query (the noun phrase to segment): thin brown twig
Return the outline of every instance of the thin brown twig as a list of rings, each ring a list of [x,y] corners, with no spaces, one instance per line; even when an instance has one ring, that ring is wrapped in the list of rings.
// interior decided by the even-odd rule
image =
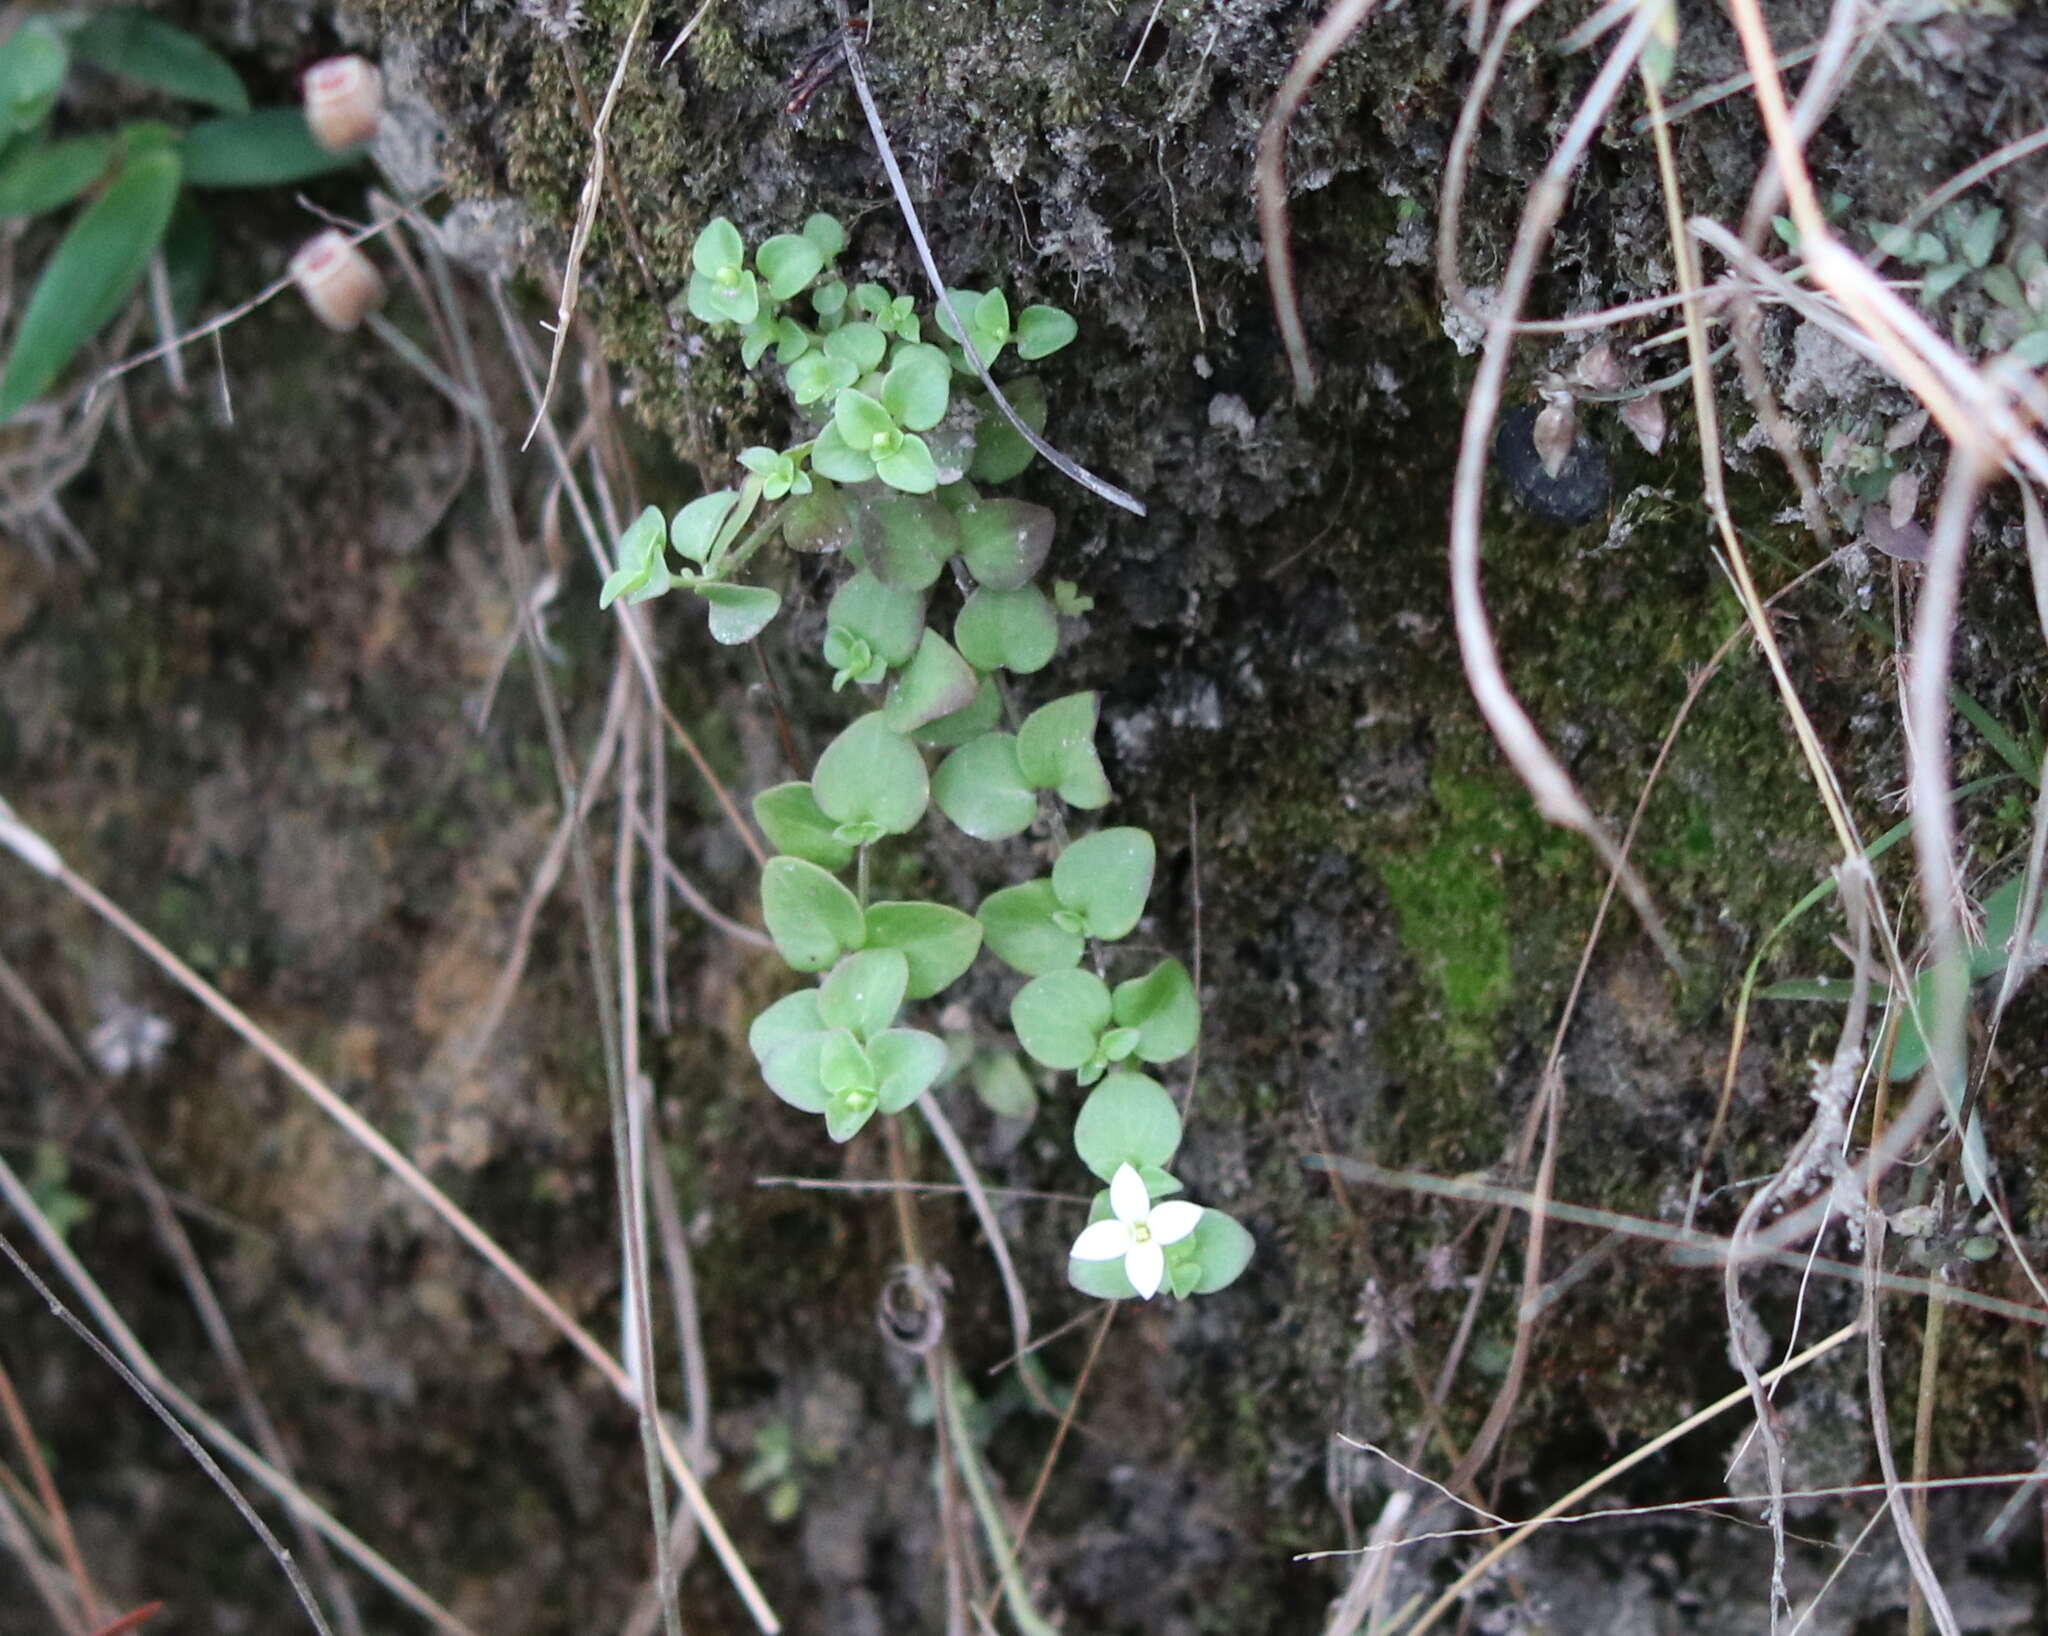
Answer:
[[[0,1360],[0,1417],[4,1417],[24,1461],[55,1545],[87,1623],[96,1626],[102,1618],[100,1602],[84,1560],[61,1495],[45,1462],[30,1422],[4,1364]]]

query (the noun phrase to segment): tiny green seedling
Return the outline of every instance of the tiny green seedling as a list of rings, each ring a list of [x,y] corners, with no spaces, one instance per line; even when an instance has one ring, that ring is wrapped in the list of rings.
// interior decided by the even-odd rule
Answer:
[[[1073,1121],[1076,1154],[1106,1187],[1069,1259],[1069,1282],[1104,1299],[1209,1293],[1233,1282],[1251,1257],[1251,1236],[1226,1214],[1172,1198],[1182,1184],[1166,1170],[1183,1132],[1172,1096],[1144,1072],[1188,1057],[1200,1036],[1200,1002],[1187,967],[1171,957],[1115,982],[1105,971],[1145,913],[1157,859],[1153,837],[1132,825],[1103,828],[1063,845],[1046,876],[991,893],[974,911],[931,901],[869,901],[870,854],[938,814],[967,835],[991,844],[1022,835],[1058,811],[1098,811],[1113,795],[1095,746],[1101,701],[1089,691],[1052,698],[1005,732],[1004,676],[1036,675],[1057,659],[1061,622],[1094,606],[1071,581],[1038,584],[1053,545],[1054,515],[1043,506],[983,492],[1024,472],[1036,453],[985,397],[976,367],[1042,361],[1076,340],[1075,320],[1049,305],[1013,310],[1001,289],[949,291],[958,322],[874,281],[849,282],[835,269],[848,241],[837,221],[821,215],[754,248],[722,217],[695,239],[686,304],[694,318],[738,338],[745,365],[776,372],[806,430],[788,447],[743,450],[741,484],[695,500],[669,518],[650,508],[624,534],[599,601],[641,603],[679,589],[707,602],[715,640],[746,642],[776,617],[779,592],[737,578],[772,537],[796,554],[839,553],[850,567],[827,605],[822,651],[834,691],[863,694],[863,708],[820,755],[811,777],[760,792],[753,813],[776,852],[761,874],[763,920],[782,960],[819,981],[772,1004],[753,1021],[748,1039],[768,1088],[842,1141],[911,1105],[963,1066],[979,1097],[1004,1118],[1032,1118],[1040,1096],[1017,1053],[916,1027],[914,1008],[958,982],[985,948],[1025,977],[1009,1016],[1023,1055],[1092,1089]],[[1005,396],[1034,431],[1046,420],[1045,388],[1028,372],[1004,381]]]

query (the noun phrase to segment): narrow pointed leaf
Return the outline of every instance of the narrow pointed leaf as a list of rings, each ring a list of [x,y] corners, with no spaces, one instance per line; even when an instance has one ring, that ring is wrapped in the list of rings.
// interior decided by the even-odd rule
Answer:
[[[275,108],[211,119],[190,127],[181,145],[186,182],[197,188],[267,187],[292,183],[354,167],[362,157],[355,152],[331,153],[318,145],[297,108]]]
[[[250,105],[245,87],[232,67],[200,39],[137,8],[116,8],[93,15],[69,36],[73,55],[101,69],[185,101],[207,105],[228,113],[245,113]]]
[[[19,325],[0,387],[0,421],[9,418],[51,386],[79,349],[119,312],[141,281],[168,224],[179,186],[179,159],[173,151],[159,151],[131,160],[119,178],[80,214],[44,264]]]
[[[30,142],[14,148],[0,164],[0,218],[12,219],[38,215],[69,203],[105,173],[116,148],[113,137],[93,134],[40,143]]]
[[[795,857],[781,856],[769,859],[762,876],[763,915],[770,935],[783,957],[795,970],[813,972],[829,969],[845,953],[860,947],[864,940],[864,919],[857,899],[842,883],[817,865]]]
[[[1052,885],[1061,905],[1084,916],[1090,936],[1111,942],[1128,935],[1142,915],[1154,871],[1156,852],[1150,833],[1134,827],[1116,827],[1082,838],[1065,849],[1053,866]]]
[[[836,836],[834,822],[818,808],[808,782],[795,781],[772,787],[753,798],[754,816],[776,852],[795,856],[831,872],[842,869],[852,862],[857,848]]]
[[[0,133],[33,131],[49,116],[69,69],[69,53],[62,37],[48,20],[31,16],[23,20],[0,46]]]
[[[1038,799],[1019,769],[1015,738],[1007,734],[988,732],[953,751],[933,774],[933,796],[941,811],[962,831],[986,842],[1006,839],[1026,831],[1038,813]]]
[[[1067,1072],[1078,1068],[1096,1055],[1100,1035],[1110,1021],[1112,1000],[1108,987],[1094,973],[1076,968],[1041,975],[1025,985],[1012,1000],[1011,1023],[1022,1049],[1044,1066]]]
[[[1107,1181],[1126,1163],[1138,1168],[1165,1166],[1179,1145],[1183,1127],[1172,1097],[1157,1082],[1141,1074],[1120,1072],[1109,1075],[1092,1091],[1076,1119],[1074,1137],[1076,1152],[1092,1172]]]
[[[1020,770],[1033,789],[1053,789],[1068,806],[1090,810],[1106,805],[1111,793],[1095,747],[1100,696],[1092,692],[1072,695],[1049,703],[1029,715],[1018,732],[1017,749]]]
[[[820,809],[841,825],[871,825],[879,834],[902,834],[912,829],[923,815],[929,802],[929,779],[922,756],[910,741],[891,727],[879,711],[858,719],[838,736],[819,758],[811,784]]]
[[[929,902],[909,901],[876,903],[866,910],[866,947],[895,949],[905,956],[908,967],[907,998],[929,998],[952,984],[971,967],[984,939],[981,922],[954,907]]]

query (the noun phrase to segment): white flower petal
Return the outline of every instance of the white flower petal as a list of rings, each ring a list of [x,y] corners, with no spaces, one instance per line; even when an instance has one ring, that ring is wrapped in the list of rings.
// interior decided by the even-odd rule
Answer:
[[[1165,1262],[1163,1251],[1155,1241],[1132,1245],[1125,1259],[1126,1275],[1139,1295],[1148,1300],[1156,1294],[1164,1278]]]
[[[1126,1255],[1133,1245],[1129,1226],[1117,1220],[1102,1220],[1087,1227],[1075,1242],[1070,1252],[1072,1258],[1089,1261],[1107,1261]]]
[[[1203,1207],[1186,1201],[1172,1200],[1154,1206],[1150,1213],[1149,1224],[1154,1241],[1162,1245],[1176,1243],[1194,1232],[1203,1214]]]
[[[1134,1225],[1146,1221],[1150,1208],[1150,1196],[1143,1179],[1135,1168],[1128,1163],[1121,1164],[1110,1182],[1110,1191],[1112,1210],[1119,1221]]]

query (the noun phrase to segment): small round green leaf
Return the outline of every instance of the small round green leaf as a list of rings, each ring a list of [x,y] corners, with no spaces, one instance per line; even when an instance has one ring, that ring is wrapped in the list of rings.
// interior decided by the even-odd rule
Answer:
[[[814,441],[811,454],[811,464],[815,473],[839,483],[858,483],[868,481],[876,475],[875,462],[869,453],[849,446],[841,436],[836,422],[828,422]],[[805,360],[799,360],[799,369]]]
[[[787,368],[785,382],[792,398],[799,405],[809,405],[853,384],[860,377],[857,367],[849,361],[820,350],[804,350]]]
[[[982,500],[962,508],[958,515],[964,559],[979,586],[1009,592],[1028,585],[1043,566],[1053,541],[1055,520],[1049,508],[1014,499]]]
[[[878,456],[875,461],[876,475],[889,486],[907,494],[921,495],[932,493],[938,484],[937,467],[930,450],[923,438],[915,434],[905,434],[894,451]]]
[[[904,1001],[909,975],[907,958],[897,949],[869,949],[845,955],[834,967],[818,990],[818,1014],[825,1027],[846,1029],[860,1039],[871,1039],[891,1026]]]
[[[758,1061],[762,1061],[775,1049],[802,1035],[824,1031],[827,1026],[820,1013],[818,989],[801,989],[772,1004],[755,1018],[749,1030],[749,1046]]]
[[[952,368],[944,353],[932,345],[898,345],[882,389],[881,401],[901,427],[922,432],[936,426],[945,415],[949,401]]]
[[[866,910],[866,947],[895,949],[904,955],[908,964],[908,998],[926,999],[944,990],[968,970],[979,951],[984,933],[980,922],[960,910],[933,902],[878,902]]]
[[[881,330],[871,323],[856,320],[843,325],[825,338],[823,345],[828,355],[850,362],[862,376],[880,367],[887,350],[887,339]]]
[[[811,493],[792,500],[781,515],[784,543],[797,552],[814,553],[843,549],[854,538],[854,522],[851,509],[837,488],[829,482],[816,482]]]
[[[1000,1118],[1028,1121],[1035,1116],[1038,1104],[1037,1090],[1015,1051],[983,1051],[974,1058],[971,1071],[971,1082],[979,1100]]]
[[[1014,737],[992,731],[970,741],[953,751],[939,766],[932,781],[933,798],[946,817],[967,834],[984,841],[999,841],[1023,833],[1037,816],[1038,800],[1019,769]]]
[[[971,327],[982,296],[978,292],[949,288],[946,293],[950,301],[952,311],[957,313],[961,322]],[[935,307],[934,318],[942,334],[948,339],[957,343],[962,339],[961,331],[955,323],[946,303],[942,302]]]
[[[983,678],[972,702],[963,709],[928,724],[914,735],[926,747],[944,748],[962,744],[987,732],[1000,720],[1002,711],[1001,696],[991,679]]]
[[[1083,916],[1089,937],[1112,942],[1129,934],[1142,914],[1154,871],[1156,850],[1150,833],[1136,827],[1119,827],[1096,832],[1069,845],[1055,862],[1051,882],[1060,905]]]
[[[859,637],[893,669],[908,664],[919,648],[924,628],[925,598],[920,594],[892,591],[865,568],[849,577],[833,596],[827,610],[827,624]]]
[[[980,686],[980,678],[942,637],[927,628],[916,653],[890,692],[882,714],[897,732],[912,734],[927,724],[960,711],[972,703]]]
[[[1011,1023],[1020,1045],[1033,1059],[1050,1068],[1065,1071],[1077,1069],[1097,1054],[1099,1038],[1111,1019],[1112,996],[1106,984],[1094,973],[1079,969],[1065,969],[1040,976],[1025,985],[1012,1000]]]
[[[1032,445],[1013,428],[992,401],[983,400],[975,430],[976,450],[968,475],[977,482],[997,484],[1009,482],[1028,468],[1037,455]],[[1033,431],[1042,433],[1047,419],[1048,401],[1043,382],[1034,376],[1025,376],[1003,383],[1003,390],[1010,404]]]
[[[857,514],[861,549],[867,568],[887,585],[898,591],[923,591],[938,580],[947,561],[961,548],[961,530],[950,512],[936,500],[896,493],[870,495]]]
[[[841,391],[834,401],[833,424],[847,448],[868,453],[878,439],[886,440],[898,433],[895,423],[881,403],[857,390],[849,388]],[[842,331],[827,339],[827,347],[837,338]]]
[[[757,248],[754,265],[777,301],[789,301],[823,269],[825,257],[815,243],[801,235],[784,234],[770,237]]]
[[[669,542],[681,557],[701,565],[705,563],[739,497],[738,491],[727,489],[703,496],[690,502],[677,512],[669,528]]]
[[[981,671],[1005,668],[1017,674],[1031,674],[1043,668],[1052,658],[1058,646],[1057,620],[1048,601],[1036,587],[1028,585],[1008,592],[981,588],[968,597],[956,621],[954,641],[962,656]]]
[[[785,961],[798,971],[814,972],[829,969],[844,954],[864,944],[864,919],[858,900],[839,880],[815,864],[796,857],[780,856],[769,859],[762,876],[763,917],[770,935]]]
[[[1255,1247],[1252,1235],[1232,1217],[1213,1208],[1206,1208],[1199,1224],[1186,1242],[1192,1245],[1199,1263],[1199,1276],[1193,1287],[1194,1294],[1216,1293],[1236,1280],[1249,1263]]]
[[[824,213],[813,213],[803,224],[802,233],[817,249],[823,262],[831,262],[844,250],[847,240],[843,226],[836,218]]]
[[[1137,1293],[1125,1270],[1125,1259],[1120,1256],[1109,1260],[1091,1261],[1069,1258],[1067,1273],[1069,1284],[1080,1293],[1104,1300],[1137,1299]]]
[[[977,911],[988,947],[1009,965],[1028,976],[1036,976],[1077,965],[1085,947],[1082,937],[1056,923],[1054,916],[1062,908],[1049,879],[1039,879],[998,891],[985,900]]]
[[[819,809],[807,782],[795,781],[772,787],[755,796],[752,804],[755,817],[776,852],[796,856],[829,871],[841,870],[853,861],[856,848],[836,837],[834,822]]]
[[[739,269],[744,261],[744,243],[736,226],[727,218],[720,216],[712,219],[700,232],[693,244],[691,262],[693,272],[715,277],[722,271]]]
[[[1200,1031],[1200,1005],[1187,969],[1179,960],[1168,958],[1146,975],[1117,985],[1113,998],[1113,1017],[1119,1027],[1136,1030],[1135,1052],[1146,1063],[1163,1063],[1177,1059],[1193,1049]]]
[[[1019,356],[1028,361],[1040,359],[1060,350],[1073,341],[1077,334],[1077,324],[1071,316],[1058,309],[1043,305],[1026,307],[1017,317],[1016,339]]]
[[[827,1045],[834,1037],[830,1032],[810,1032],[794,1036],[768,1050],[759,1062],[763,1078],[776,1095],[790,1105],[808,1113],[825,1113],[832,1097],[823,1080],[822,1061]]]
[[[662,595],[673,582],[664,557],[669,525],[657,507],[646,507],[618,543],[615,568],[600,590],[600,609],[608,608],[622,594],[631,605]]]
[[[781,605],[780,593],[771,588],[711,582],[693,585],[694,592],[710,606],[709,628],[714,640],[723,645],[738,645],[750,641],[773,620]]]
[[[1140,1169],[1165,1166],[1179,1145],[1183,1127],[1172,1096],[1148,1076],[1129,1072],[1111,1073],[1091,1092],[1075,1121],[1074,1141],[1077,1154],[1094,1174],[1106,1181],[1126,1162]]]
[[[880,711],[859,718],[835,738],[818,760],[811,785],[820,808],[840,825],[881,835],[905,833],[915,826],[929,804],[929,780],[923,757],[909,740],[891,728]]]
[[[935,1036],[919,1030],[889,1029],[873,1039],[868,1050],[877,1078],[878,1106],[883,1113],[897,1113],[910,1106],[935,1081],[947,1063],[946,1045]]]
[[[1094,746],[1100,696],[1091,692],[1071,695],[1045,705],[1027,717],[1018,734],[1018,760],[1024,778],[1035,789],[1053,789],[1071,808],[1092,809],[1106,805],[1111,793]]]

